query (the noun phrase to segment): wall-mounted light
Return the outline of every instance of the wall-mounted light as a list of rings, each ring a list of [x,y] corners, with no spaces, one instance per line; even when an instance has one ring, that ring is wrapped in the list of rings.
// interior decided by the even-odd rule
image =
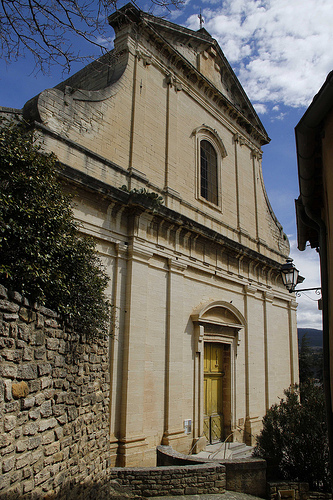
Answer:
[[[282,279],[283,283],[289,292],[290,293],[294,292],[296,286],[299,282],[299,271],[295,266],[293,263],[293,259],[291,258],[287,258],[286,263],[282,265],[281,271]]]
[[[296,289],[296,285],[302,283],[305,278],[299,275],[299,271],[293,263],[293,259],[289,257],[286,261],[286,263],[282,265],[281,272],[282,279],[283,283],[289,292],[290,293],[295,292],[297,296],[301,296],[301,292],[314,291],[317,295],[321,295],[321,287],[308,288],[304,289]],[[321,297],[318,301],[318,308],[321,309]]]

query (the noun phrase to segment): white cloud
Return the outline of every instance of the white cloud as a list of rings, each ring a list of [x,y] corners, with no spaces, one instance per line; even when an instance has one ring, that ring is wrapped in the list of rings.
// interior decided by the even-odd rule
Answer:
[[[296,247],[296,241],[294,240],[290,242],[291,244],[291,255],[297,268],[305,279],[303,283],[297,287],[298,289],[319,287],[321,286],[320,275],[319,256],[315,249],[308,248],[303,252],[298,251]],[[297,297],[298,306],[297,311],[297,319],[298,327],[303,328],[311,328],[322,329],[322,312],[318,310],[318,299],[321,297],[313,291],[308,292],[302,292],[299,298]]]
[[[333,55],[331,48],[333,41],[333,12],[331,0],[259,0],[224,0],[222,7],[216,8],[210,1],[210,7],[202,9],[205,20],[205,27],[218,41],[227,58],[234,68],[250,98],[262,103],[279,102],[289,106],[298,107],[307,106],[324,81],[333,66]],[[187,26],[193,29],[198,29],[198,17],[194,15],[187,19]]]
[[[267,112],[267,108],[265,104],[259,103],[253,103],[253,105],[257,113],[262,114],[266,114]]]
[[[280,113],[280,114],[274,117],[272,117],[271,121],[278,120],[283,120],[284,118],[287,114],[288,113]]]
[[[112,48],[113,48],[114,37],[104,37],[98,36],[96,39],[96,43],[104,47],[109,50]]]

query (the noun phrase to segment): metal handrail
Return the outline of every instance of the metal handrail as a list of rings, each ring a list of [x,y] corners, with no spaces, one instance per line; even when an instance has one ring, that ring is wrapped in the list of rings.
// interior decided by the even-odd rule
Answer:
[[[229,438],[233,436],[233,433],[236,431],[232,431],[222,443],[220,447],[219,447],[217,451],[216,451],[210,455],[209,454],[209,459],[212,459],[219,453],[223,446],[224,446],[224,460],[226,457],[225,458],[226,452],[226,446],[225,446]]]
[[[191,455],[194,448],[198,441],[204,436],[204,431],[195,441],[188,454],[189,455]]]

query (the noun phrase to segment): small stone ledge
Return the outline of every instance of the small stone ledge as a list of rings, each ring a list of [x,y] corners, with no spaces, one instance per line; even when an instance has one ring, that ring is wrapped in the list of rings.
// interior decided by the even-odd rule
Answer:
[[[167,466],[192,465],[217,463],[223,465],[226,470],[226,488],[227,490],[245,493],[265,498],[266,496],[266,461],[258,458],[246,458],[235,460],[216,460],[200,458],[190,455],[185,455],[175,451],[169,446],[161,446],[157,446],[157,464],[161,466]]]
[[[137,498],[171,495],[173,496],[180,495],[220,494],[225,492],[226,481],[225,474],[225,467],[218,463],[212,463],[206,464],[202,464],[182,465],[147,468],[112,468],[109,472],[109,480],[114,484],[116,481],[120,488],[125,488],[125,491],[130,492],[132,497]]]

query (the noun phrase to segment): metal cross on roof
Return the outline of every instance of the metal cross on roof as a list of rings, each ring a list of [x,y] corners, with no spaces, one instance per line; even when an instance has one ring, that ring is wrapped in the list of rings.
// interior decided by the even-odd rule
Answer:
[[[198,17],[200,21],[200,29],[203,27],[204,19],[202,16],[201,12],[201,8],[200,11],[200,15],[199,13]]]

